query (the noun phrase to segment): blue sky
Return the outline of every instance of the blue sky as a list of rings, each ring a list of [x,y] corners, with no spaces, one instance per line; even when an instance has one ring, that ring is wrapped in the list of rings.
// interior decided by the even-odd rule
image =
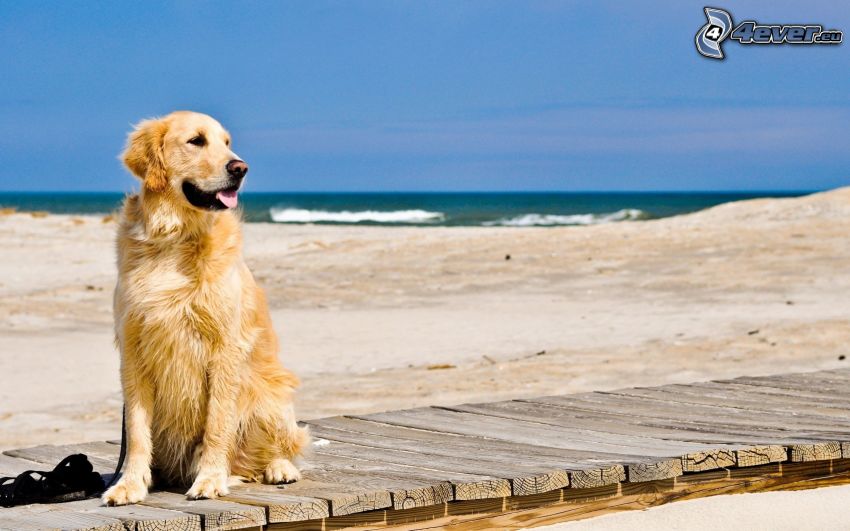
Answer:
[[[247,187],[253,191],[583,190],[811,190],[847,185],[850,165],[850,67],[847,44],[834,47],[724,45],[728,58],[721,62],[701,58],[694,49],[694,34],[705,22],[702,3],[678,0],[665,2],[547,1],[447,1],[246,2],[1,2],[0,15],[0,190],[129,190],[136,184],[116,159],[132,122],[180,108],[212,113],[234,134],[236,151],[252,166]],[[724,4],[736,20],[754,19],[764,23],[816,23],[850,32],[850,4],[838,2],[732,1]]]

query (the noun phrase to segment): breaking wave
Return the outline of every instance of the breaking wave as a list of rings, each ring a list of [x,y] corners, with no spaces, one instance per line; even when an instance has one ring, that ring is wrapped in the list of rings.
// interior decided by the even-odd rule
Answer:
[[[419,209],[392,211],[336,211],[314,210],[291,208],[272,208],[269,212],[273,221],[281,223],[328,223],[351,224],[366,222],[376,223],[407,224],[435,223],[445,220],[445,215],[440,212],[433,212]]]
[[[615,222],[641,220],[649,217],[644,211],[637,209],[623,209],[615,212],[600,214],[582,214],[564,215],[542,214],[531,213],[509,218],[505,218],[494,221],[487,221],[481,224],[487,226],[512,226],[516,227],[527,226],[585,225],[591,225]]]

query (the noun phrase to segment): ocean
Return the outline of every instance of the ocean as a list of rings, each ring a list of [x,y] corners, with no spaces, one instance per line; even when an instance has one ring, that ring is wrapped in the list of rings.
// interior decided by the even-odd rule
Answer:
[[[695,211],[726,202],[763,197],[792,197],[802,195],[806,192],[648,192],[642,193],[620,192],[438,193],[252,193],[240,194],[240,205],[245,221],[256,222],[420,226],[542,226],[584,225],[660,218]],[[19,210],[71,214],[105,214],[117,209],[124,196],[119,193],[24,192],[0,192],[0,207],[15,207]]]

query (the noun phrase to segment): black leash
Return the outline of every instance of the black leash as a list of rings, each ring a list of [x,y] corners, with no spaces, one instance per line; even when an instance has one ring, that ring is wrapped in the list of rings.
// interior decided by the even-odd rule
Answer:
[[[79,500],[99,495],[116,483],[123,466],[126,453],[126,409],[122,413],[122,435],[120,451],[117,466],[108,484],[104,484],[103,476],[94,470],[86,455],[82,454],[73,454],[63,459],[53,470],[48,472],[31,470],[26,471],[15,477],[0,477],[0,508],[35,503],[55,503]]]
[[[109,482],[102,491],[105,491],[114,485],[119,477],[123,466],[126,454],[127,437],[126,428],[126,403],[122,408],[122,433],[120,451],[116,468]]]

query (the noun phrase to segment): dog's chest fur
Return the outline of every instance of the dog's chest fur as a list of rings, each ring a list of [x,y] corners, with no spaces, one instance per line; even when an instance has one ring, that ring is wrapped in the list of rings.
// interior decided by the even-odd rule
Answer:
[[[167,248],[148,243],[134,243],[128,246],[126,260],[127,267],[119,281],[117,296],[122,306],[121,313],[125,325],[139,326],[144,332],[144,340],[157,342],[156,348],[142,350],[149,356],[167,356],[174,363],[187,358],[203,363],[238,332],[241,289],[238,255],[228,257],[218,256],[211,259],[209,250],[201,249],[209,244],[193,241],[171,243]]]

